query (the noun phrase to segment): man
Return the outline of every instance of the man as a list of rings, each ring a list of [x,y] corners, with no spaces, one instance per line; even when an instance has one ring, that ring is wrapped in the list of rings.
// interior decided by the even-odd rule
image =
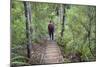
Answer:
[[[50,40],[53,40],[54,38],[54,25],[52,21],[50,20],[49,24],[48,25],[48,31],[50,38]]]

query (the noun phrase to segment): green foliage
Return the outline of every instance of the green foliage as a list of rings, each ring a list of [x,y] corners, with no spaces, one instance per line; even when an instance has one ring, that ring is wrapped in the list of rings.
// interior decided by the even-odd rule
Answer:
[[[26,40],[26,32],[25,21],[24,8],[23,3],[15,0],[12,0],[12,5],[11,8],[12,6],[11,11],[11,53],[12,51],[11,56],[11,66],[22,65],[28,65],[26,57],[26,53],[25,52],[26,50],[22,48],[25,48],[27,38]]]
[[[28,65],[26,66],[30,65],[30,64],[23,62],[16,61],[11,63],[12,65],[10,66],[14,67],[18,66],[22,65],[20,66],[24,66]]]
[[[11,61],[13,61],[20,60],[18,61],[22,60],[20,61],[25,62],[26,60],[30,60],[26,57],[22,56],[17,56],[11,59]],[[25,60],[25,61],[21,61],[23,60]]]
[[[81,57],[82,61],[94,61],[95,59],[96,53],[95,49],[96,51],[96,39],[95,34],[96,36],[96,31],[95,26],[96,20],[95,16],[96,18],[96,10],[94,6],[78,6],[72,5],[71,4],[70,9],[68,9],[66,13],[66,17],[68,21],[67,20],[67,25],[65,25],[64,37],[61,39],[61,36],[59,39],[59,36],[57,41],[59,45],[60,44],[61,47],[63,44],[64,48],[63,46],[65,54],[68,54],[70,52],[76,52],[74,51],[79,52],[82,54]],[[90,35],[89,33],[90,30]],[[90,41],[89,39],[90,37]]]
[[[11,22],[12,20],[11,25],[11,35],[12,39],[10,40],[12,40],[12,44],[14,44],[11,46],[22,45],[20,44],[25,44],[25,36],[26,38],[25,33],[25,23],[24,14],[24,10],[23,3],[22,2],[14,1],[16,0],[12,1],[12,5],[11,8],[12,6],[11,13],[12,13],[11,18]],[[19,4],[19,5],[18,6],[18,4]]]

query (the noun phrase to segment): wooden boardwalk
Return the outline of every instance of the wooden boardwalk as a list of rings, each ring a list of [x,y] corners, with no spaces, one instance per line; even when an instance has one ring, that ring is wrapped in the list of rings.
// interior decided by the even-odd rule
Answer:
[[[59,46],[55,43],[57,42],[53,41],[48,40],[47,43],[46,49],[45,52],[43,62],[44,60],[44,64],[50,64],[59,63],[63,63],[64,59],[63,61],[63,55],[62,57],[61,52]]]

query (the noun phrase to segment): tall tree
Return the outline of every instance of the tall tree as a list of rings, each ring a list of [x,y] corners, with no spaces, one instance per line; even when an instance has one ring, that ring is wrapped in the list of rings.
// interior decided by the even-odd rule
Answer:
[[[27,55],[29,59],[31,56],[31,50],[32,44],[32,40],[31,36],[32,38],[31,27],[31,9],[30,2],[24,2],[25,15],[26,19],[26,31],[27,43]]]
[[[62,25],[61,36],[63,37],[64,28],[65,20],[65,5],[63,4],[61,4],[61,19]]]

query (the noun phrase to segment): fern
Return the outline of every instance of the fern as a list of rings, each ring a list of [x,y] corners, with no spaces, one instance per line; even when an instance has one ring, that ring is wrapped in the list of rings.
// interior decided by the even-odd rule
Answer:
[[[15,62],[11,62],[11,66],[13,67],[23,65],[31,65],[29,63],[16,61]]]
[[[12,57],[11,61],[20,60],[29,60],[29,58],[22,56],[18,56],[13,58]]]

